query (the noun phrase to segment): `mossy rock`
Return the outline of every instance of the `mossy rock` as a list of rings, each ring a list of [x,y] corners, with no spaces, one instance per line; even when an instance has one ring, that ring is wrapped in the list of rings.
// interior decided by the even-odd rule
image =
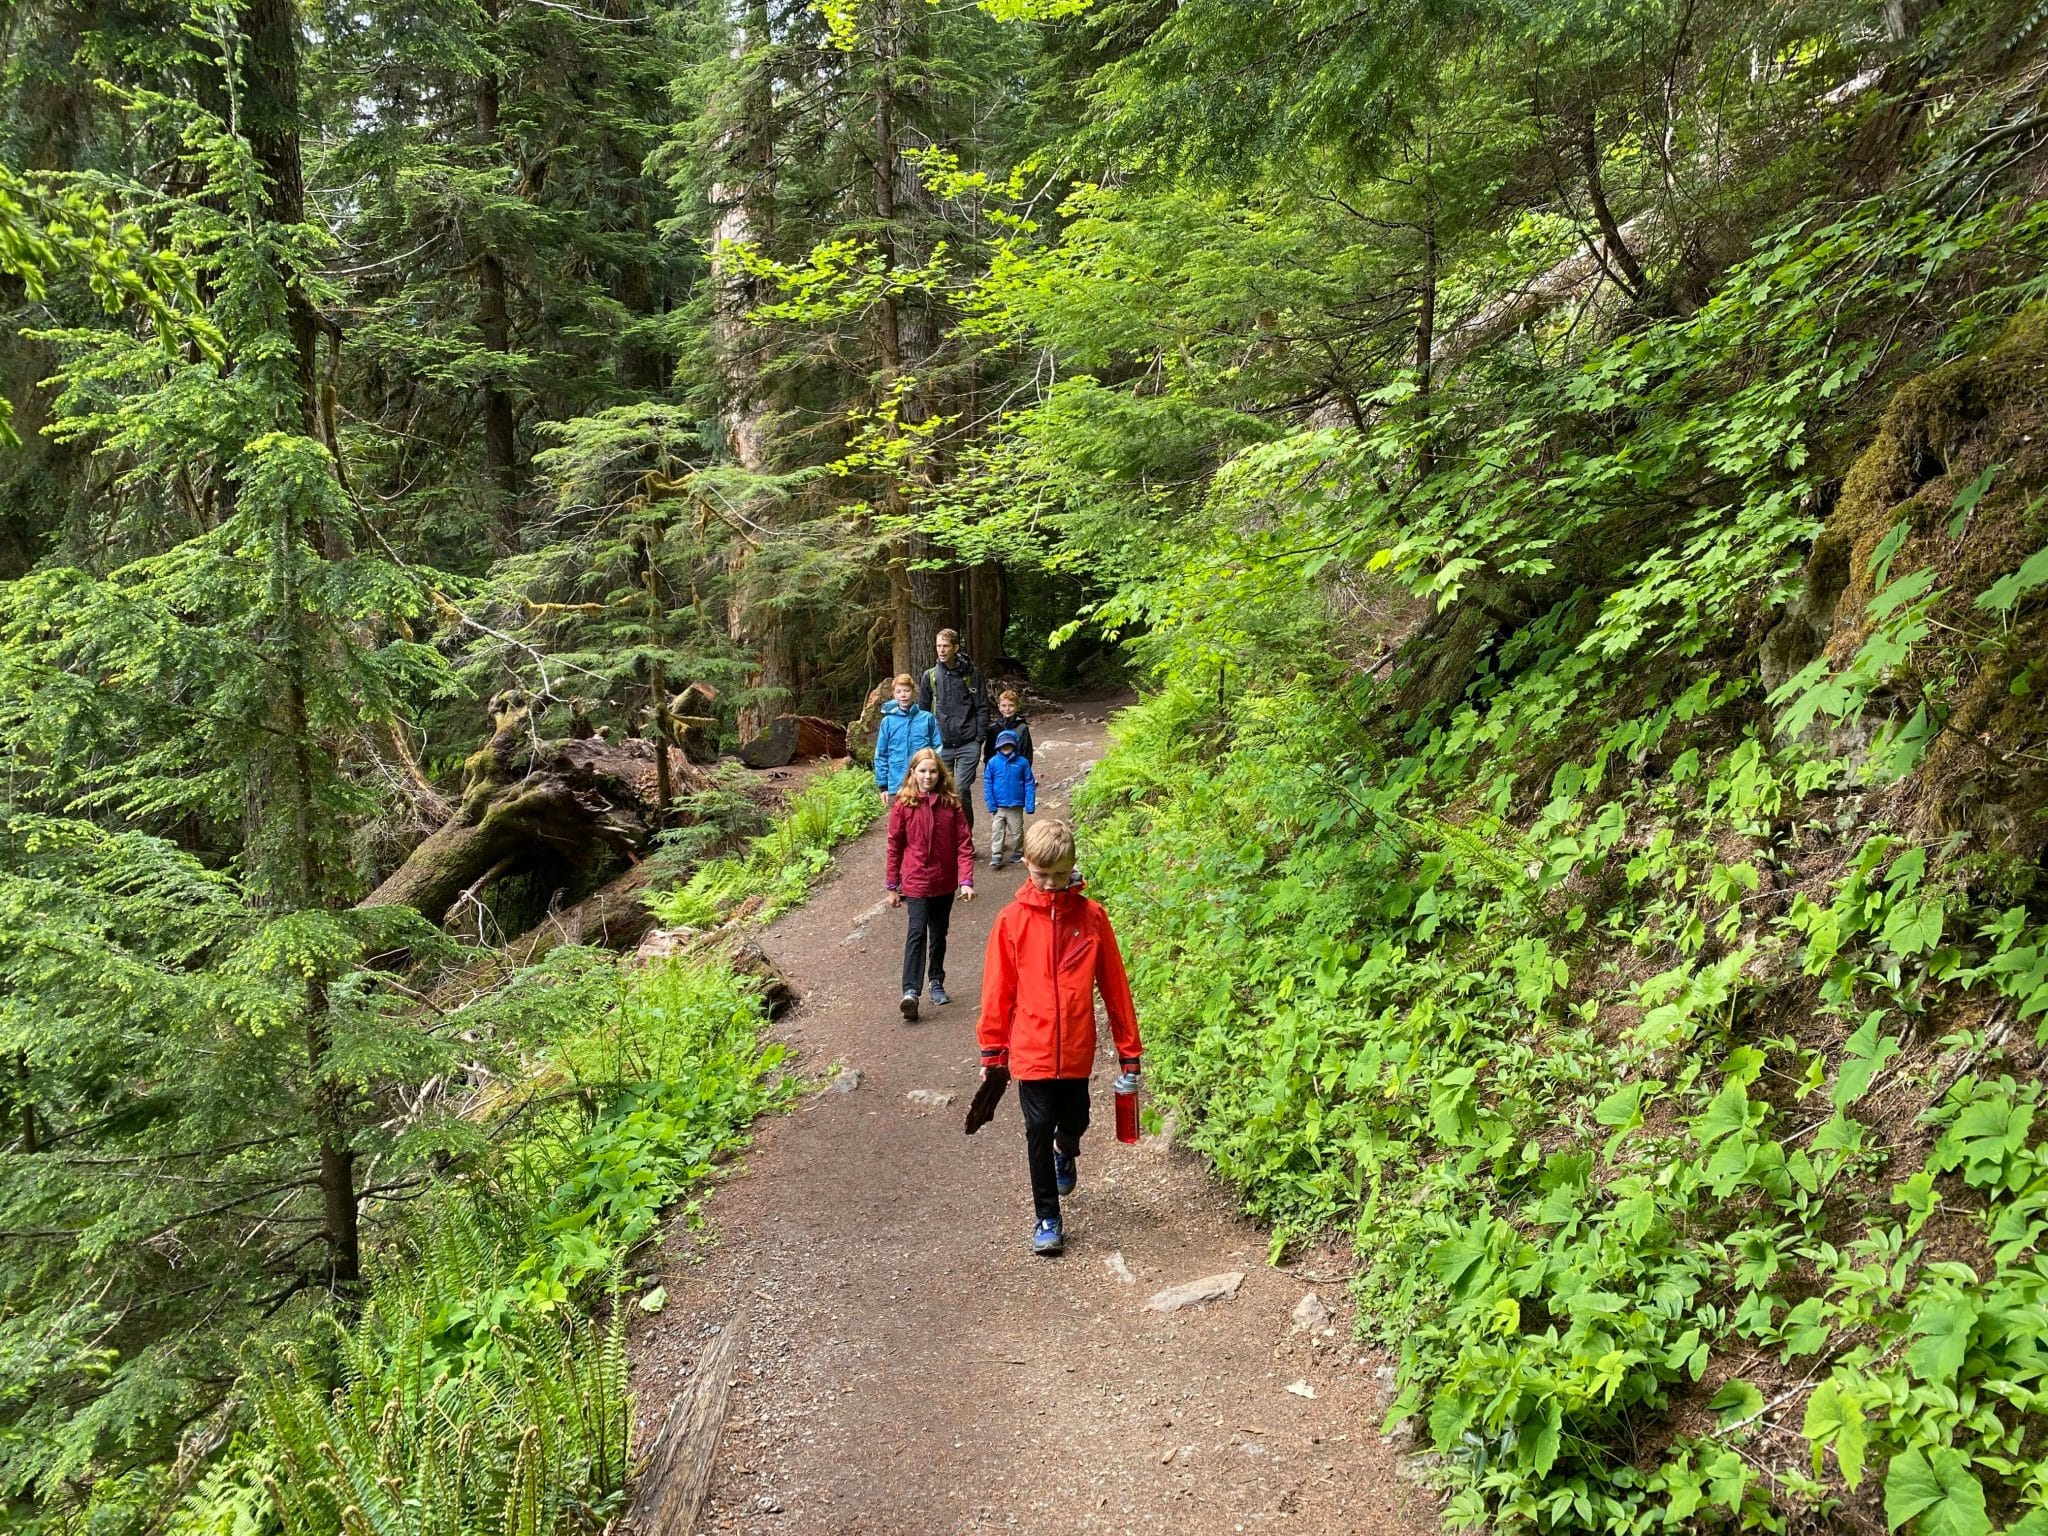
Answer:
[[[2048,305],[2015,316],[1989,347],[1931,370],[1900,387],[1847,475],[1806,566],[1804,590],[1765,640],[1758,663],[1772,686],[1824,650],[1836,667],[1847,665],[1871,633],[1869,602],[1877,594],[1876,549],[1904,522],[1907,532],[1889,563],[1889,579],[1930,568],[1940,597],[1931,615],[1938,627],[1891,682],[1901,708],[1928,697],[1938,706],[1943,727],[1902,796],[1898,811],[1927,834],[1974,830],[2003,852],[2033,858],[2048,839],[2048,777],[2040,769],[2048,719],[2041,703],[2048,679],[2021,680],[2030,660],[2048,654],[2048,619],[2034,603],[2001,630],[1973,606],[1976,598],[2048,541]],[[1956,512],[1957,499],[1991,466],[1998,467],[1989,489],[1965,519]],[[1846,729],[1829,737],[1829,749],[1857,757],[1869,734]]]

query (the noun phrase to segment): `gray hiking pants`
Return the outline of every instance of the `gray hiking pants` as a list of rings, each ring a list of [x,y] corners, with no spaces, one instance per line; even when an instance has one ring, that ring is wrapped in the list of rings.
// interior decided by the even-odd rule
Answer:
[[[940,755],[954,779],[970,829],[974,819],[974,787],[980,762],[981,746],[979,740],[958,746],[941,746]]]

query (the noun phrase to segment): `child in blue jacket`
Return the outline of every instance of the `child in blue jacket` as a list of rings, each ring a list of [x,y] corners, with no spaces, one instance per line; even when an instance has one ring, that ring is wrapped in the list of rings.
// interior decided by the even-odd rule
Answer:
[[[984,769],[984,798],[992,817],[990,868],[1000,870],[1009,859],[1022,855],[1023,817],[1035,812],[1036,783],[1031,764],[1020,750],[1018,734],[1007,730],[996,735],[996,750]]]
[[[892,685],[893,699],[882,706],[874,751],[874,775],[876,786],[886,801],[895,795],[901,786],[913,755],[924,748],[940,749],[940,736],[936,716],[915,704],[917,685],[911,674],[898,674]]]

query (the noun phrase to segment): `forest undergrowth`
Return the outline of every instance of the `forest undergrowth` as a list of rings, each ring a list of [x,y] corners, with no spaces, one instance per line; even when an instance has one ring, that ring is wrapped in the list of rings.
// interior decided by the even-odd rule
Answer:
[[[1386,1426],[1429,1447],[1454,1527],[1625,1532],[1672,1528],[1915,1530],[1933,1536],[2048,1531],[2041,1392],[2048,1388],[2048,1124],[2037,1124],[2048,1023],[2048,720],[2038,704],[2048,645],[2048,364],[2038,203],[1928,204],[1925,186],[1777,228],[1701,310],[1613,338],[1399,498],[1360,496],[1372,455],[1305,437],[1240,459],[1264,525],[1215,540],[1143,644],[1161,680],[1082,793],[1087,862],[1127,938],[1156,1081],[1197,1147],[1275,1229],[1274,1252],[1334,1228],[1356,1236],[1359,1328],[1400,1355],[1399,1395]],[[1273,552],[1316,543],[1318,492],[1346,503],[1349,583],[1305,595],[1272,579]],[[1472,639],[1458,630],[1460,580],[1486,571],[1495,610]]]
[[[623,1334],[630,1309],[659,1310],[666,1296],[636,1272],[633,1257],[666,1219],[694,1220],[693,1191],[746,1142],[752,1121],[796,1091],[779,1046],[761,1042],[761,985],[714,947],[635,965],[603,950],[567,945],[479,990],[462,987],[476,953],[447,944],[450,979],[414,1068],[421,1086],[380,1131],[370,1190],[384,1195],[360,1286],[255,1302],[215,1277],[214,1326],[186,1324],[151,1347],[107,1347],[150,1323],[86,1301],[28,1310],[9,1329],[13,1348],[45,1351],[0,1452],[7,1480],[61,1517],[64,1485],[102,1453],[108,1434],[146,1435],[155,1413],[198,1414],[173,1457],[93,1480],[86,1520],[118,1523],[155,1510],[169,1532],[438,1533],[600,1531],[625,1508],[632,1417]],[[23,914],[44,915],[56,884],[89,888],[90,870],[52,868],[53,854],[102,855],[75,827],[10,820],[4,831],[44,857],[44,880],[5,877],[4,975],[15,1003],[58,1008],[90,1038],[109,996],[76,989],[80,962],[147,1008],[196,1010],[168,1039],[198,1058],[264,1057],[266,1025],[291,1012],[297,936],[274,923],[243,939],[241,995],[185,997],[158,973],[159,997],[136,990],[171,947],[226,944],[243,918],[232,889],[160,846],[157,881],[134,882],[135,847],[121,848],[123,878],[70,954],[52,957],[19,931]],[[876,812],[866,773],[850,770],[811,779],[740,854],[707,862],[674,893],[704,925],[800,902],[837,842],[860,831]],[[111,1245],[136,1244],[145,1271],[178,1266],[142,1228],[163,1213],[89,1158],[79,1167],[57,1153],[41,1187],[9,1189],[11,1217],[90,1229],[65,1259],[89,1265]],[[190,1088],[203,1094],[250,1069],[230,1059]],[[242,1027],[223,1039],[206,1007],[234,1005]],[[380,976],[362,969],[334,984],[374,993]],[[168,910],[198,907],[167,933]]]

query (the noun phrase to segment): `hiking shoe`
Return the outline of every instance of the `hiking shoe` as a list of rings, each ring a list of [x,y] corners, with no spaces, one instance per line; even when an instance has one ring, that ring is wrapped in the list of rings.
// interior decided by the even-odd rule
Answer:
[[[951,1000],[942,983],[935,981],[930,984],[931,1001],[937,1006],[947,1005]]]
[[[989,863],[989,867],[993,870],[1001,870],[1004,866],[1004,860],[998,856],[991,856]]]
[[[902,997],[900,1007],[902,1015],[906,1022],[916,1022],[919,1018],[919,993],[915,991],[906,991]]]
[[[1061,1196],[1071,1195],[1076,1185],[1077,1179],[1077,1168],[1076,1157],[1060,1152],[1056,1148],[1053,1159],[1056,1189]]]
[[[1036,1224],[1031,1241],[1033,1253],[1042,1256],[1057,1256],[1063,1252],[1063,1235],[1061,1223],[1058,1219],[1041,1219]]]

